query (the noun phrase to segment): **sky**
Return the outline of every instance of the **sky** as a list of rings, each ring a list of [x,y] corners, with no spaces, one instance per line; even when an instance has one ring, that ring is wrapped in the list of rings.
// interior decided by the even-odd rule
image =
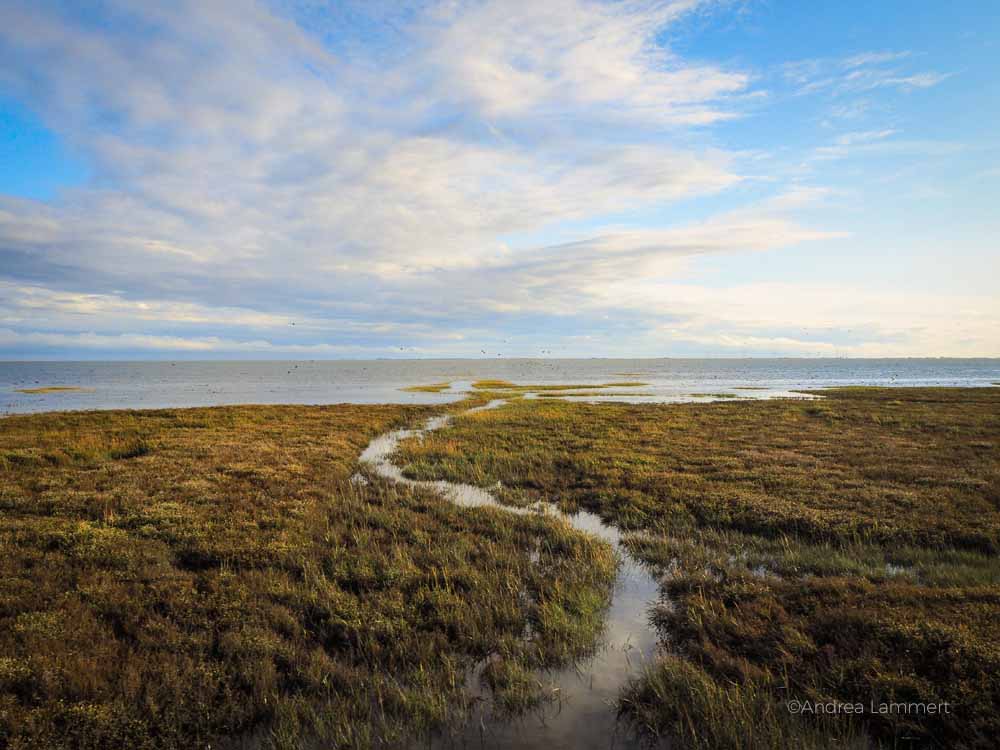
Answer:
[[[181,0],[176,2],[7,0],[0,4],[0,359],[128,359],[462,357],[1000,356],[1000,3],[983,2],[736,0],[449,0],[445,1]]]

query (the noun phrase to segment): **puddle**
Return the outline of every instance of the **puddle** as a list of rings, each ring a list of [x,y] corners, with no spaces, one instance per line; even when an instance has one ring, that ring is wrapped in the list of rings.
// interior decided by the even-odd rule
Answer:
[[[885,562],[885,574],[890,577],[907,576],[915,574],[912,566],[899,565],[889,562]]]
[[[621,687],[648,662],[657,649],[657,638],[649,622],[649,607],[660,600],[659,586],[647,567],[632,556],[622,544],[621,530],[602,521],[598,515],[584,511],[567,515],[548,502],[522,508],[502,504],[488,491],[477,486],[440,481],[423,481],[407,478],[390,459],[401,442],[447,426],[452,419],[448,415],[430,418],[422,428],[396,430],[373,439],[359,459],[381,477],[411,487],[433,490],[453,503],[467,507],[493,507],[516,515],[543,513],[562,518],[575,529],[597,536],[612,545],[622,560],[615,583],[612,600],[606,616],[604,638],[594,656],[561,669],[537,673],[538,680],[558,698],[526,716],[511,720],[493,719],[487,709],[474,714],[469,722],[449,735],[422,742],[422,746],[449,748],[519,748],[551,750],[555,748],[636,748],[644,746],[617,718],[615,704]],[[467,410],[465,414],[503,406],[507,402],[499,398],[485,405]],[[476,671],[468,686],[473,696],[481,694]]]

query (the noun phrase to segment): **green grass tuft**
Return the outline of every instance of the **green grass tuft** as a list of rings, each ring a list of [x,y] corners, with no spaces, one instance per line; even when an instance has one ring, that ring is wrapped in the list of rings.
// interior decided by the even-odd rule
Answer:
[[[423,385],[418,385],[401,388],[400,390],[407,392],[439,393],[450,388],[451,384],[450,382],[446,382]]]

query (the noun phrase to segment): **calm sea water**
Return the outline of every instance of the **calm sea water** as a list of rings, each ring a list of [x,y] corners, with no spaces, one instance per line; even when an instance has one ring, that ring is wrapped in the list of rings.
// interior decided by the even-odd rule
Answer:
[[[818,388],[848,384],[910,386],[986,386],[1000,381],[1000,359],[506,359],[496,360],[265,361],[141,362],[0,362],[0,413],[93,409],[146,408],[275,403],[316,404],[343,403],[440,403],[457,400],[475,379],[500,379],[523,383],[558,383],[595,384],[619,381],[642,381],[650,385],[636,388],[628,400],[653,402],[707,399],[693,394],[729,393],[754,398],[787,395],[799,388]],[[406,393],[402,387],[451,380],[452,390],[440,394]],[[37,394],[19,393],[22,389],[71,385],[85,390]]]

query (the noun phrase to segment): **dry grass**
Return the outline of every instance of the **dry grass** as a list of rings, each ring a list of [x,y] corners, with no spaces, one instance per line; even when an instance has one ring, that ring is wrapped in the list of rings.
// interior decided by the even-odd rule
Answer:
[[[667,517],[768,535],[794,534],[818,541],[869,540],[895,544],[938,544],[993,553],[1000,549],[1000,462],[997,458],[1000,392],[989,389],[906,389],[884,393],[844,389],[820,401],[778,400],[699,404],[587,404],[526,400],[459,420],[453,428],[405,449],[412,476],[457,479],[480,476],[541,494],[570,508],[584,506],[627,528],[649,528]],[[947,512],[940,513],[942,497],[947,497]]]
[[[433,495],[397,489],[369,475],[365,484],[351,483],[357,456],[371,436],[429,414],[421,407],[345,406],[329,407],[247,407],[49,414],[7,417],[0,429],[0,748],[167,748],[218,747],[253,733],[268,745],[297,748],[317,736],[336,747],[368,747],[423,735],[463,717],[465,679],[473,664],[490,657],[509,665],[489,677],[502,707],[524,701],[525,671],[579,656],[595,643],[615,563],[608,547],[545,519],[454,507]]]

